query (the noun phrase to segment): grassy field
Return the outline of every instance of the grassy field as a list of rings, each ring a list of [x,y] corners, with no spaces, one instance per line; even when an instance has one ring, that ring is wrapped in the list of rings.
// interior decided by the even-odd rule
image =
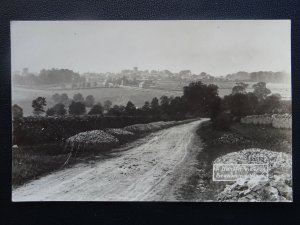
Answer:
[[[164,95],[169,96],[181,96],[183,91],[178,91],[156,90],[152,89],[130,88],[95,88],[85,89],[63,90],[44,90],[15,87],[12,91],[12,103],[18,105],[23,108],[23,112],[25,116],[32,114],[32,108],[31,106],[32,100],[40,96],[42,97],[46,97],[47,103],[47,107],[50,107],[54,105],[52,98],[51,98],[53,94],[57,93],[61,94],[66,92],[71,99],[74,94],[81,93],[85,97],[88,95],[92,95],[95,97],[95,101],[103,103],[104,101],[109,100],[114,104],[118,104],[126,105],[128,101],[132,101],[136,106],[142,106],[145,101],[151,101],[155,97],[160,97]]]
[[[183,187],[181,192],[186,198],[204,200],[216,200],[215,198],[216,194],[220,192],[224,189],[227,182],[212,182],[212,163],[216,158],[229,153],[251,148],[258,148],[271,150],[279,152],[291,153],[292,149],[292,131],[288,129],[278,129],[268,126],[259,125],[259,126],[237,123],[232,125],[230,129],[226,131],[216,130],[212,126],[200,127],[197,132],[199,139],[199,147],[203,150],[197,155],[198,162],[196,166],[197,172],[190,178],[188,183]]]
[[[145,101],[151,101],[155,97],[160,97],[164,95],[169,96],[181,96],[183,93],[183,86],[188,85],[188,83],[181,83],[169,81],[170,82],[161,82],[162,85],[157,84],[157,89],[146,89],[130,87],[110,88],[102,88],[100,87],[96,88],[76,89],[56,90],[55,88],[47,87],[47,89],[43,89],[36,87],[29,88],[17,87],[12,87],[12,103],[17,104],[23,108],[24,115],[27,116],[32,113],[32,108],[31,106],[32,100],[40,96],[42,97],[46,97],[47,103],[47,107],[52,107],[54,103],[51,97],[56,93],[62,94],[66,92],[71,99],[75,94],[80,93],[85,97],[88,95],[94,95],[96,102],[102,103],[106,100],[110,100],[114,104],[118,104],[126,105],[127,101],[132,101],[137,106],[142,106]],[[290,99],[291,95],[291,88],[289,84],[278,84],[270,83],[266,86],[274,93],[280,93],[284,99]],[[219,96],[229,95],[232,89],[235,85],[235,82],[212,82],[219,87]],[[248,82],[249,86],[248,91],[253,91],[252,87],[253,83]]]

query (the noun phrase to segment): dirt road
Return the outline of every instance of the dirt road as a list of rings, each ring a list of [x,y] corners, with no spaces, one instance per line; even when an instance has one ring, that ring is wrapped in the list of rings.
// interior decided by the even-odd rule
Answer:
[[[185,180],[191,168],[188,162],[186,164],[188,158],[192,158],[191,151],[196,129],[200,123],[206,119],[177,126],[159,131],[132,143],[130,148],[125,151],[115,151],[109,159],[92,163],[82,164],[56,172],[29,183],[14,190],[12,196],[12,201],[160,201],[165,200],[174,201],[178,200],[175,194],[176,188],[180,186]]]

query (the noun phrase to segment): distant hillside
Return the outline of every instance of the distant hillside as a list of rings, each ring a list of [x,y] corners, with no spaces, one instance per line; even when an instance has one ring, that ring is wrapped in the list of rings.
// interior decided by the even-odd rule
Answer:
[[[261,82],[268,82],[277,83],[286,82],[290,82],[291,79],[289,74],[285,72],[280,71],[280,72],[265,71],[253,72],[250,73],[242,71],[239,71],[239,72],[231,74],[226,75],[226,79],[234,81],[242,81]]]

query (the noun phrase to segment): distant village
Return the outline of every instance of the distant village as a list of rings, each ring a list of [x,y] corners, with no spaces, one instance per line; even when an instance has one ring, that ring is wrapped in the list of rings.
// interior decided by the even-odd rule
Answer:
[[[30,72],[28,68],[24,68],[22,72],[13,72],[13,83],[17,85],[58,85],[62,88],[72,89],[83,88],[95,88],[99,87],[114,88],[123,87],[146,88],[164,89],[173,90],[181,90],[182,87],[193,81],[201,81],[205,83],[236,81],[249,81],[258,82],[262,81],[267,82],[285,82],[289,74],[282,72],[262,71],[249,73],[247,72],[239,72],[222,76],[216,77],[201,71],[201,74],[194,74],[189,70],[182,70],[178,73],[174,73],[168,70],[139,70],[137,66],[130,69],[125,69],[118,73],[107,72],[105,73],[86,73],[80,74],[67,69],[61,69],[41,70],[39,74],[34,74]]]
[[[189,70],[183,70],[178,73],[173,73],[168,70],[164,70],[160,71],[156,70],[139,70],[137,66],[132,69],[123,70],[119,73],[86,73],[82,74],[82,78],[83,76],[88,84],[89,83],[96,85],[102,85],[105,87],[114,87],[127,86],[143,88],[152,88],[163,87],[164,83],[177,82],[181,89],[181,84],[189,83],[189,82],[197,80],[203,80],[212,81],[218,79],[222,80],[222,78],[216,78],[210,75],[203,72],[198,75],[194,74]]]

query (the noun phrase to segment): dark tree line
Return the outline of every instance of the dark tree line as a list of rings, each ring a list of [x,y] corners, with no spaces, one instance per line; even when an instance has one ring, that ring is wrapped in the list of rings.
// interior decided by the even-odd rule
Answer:
[[[288,73],[284,72],[261,71],[248,73],[249,72],[240,71],[239,72],[227,75],[226,78],[232,80],[241,80],[255,82],[268,82],[273,83],[273,82],[277,83],[282,82],[286,82],[287,80],[290,76]]]
[[[220,129],[229,129],[232,120],[239,121],[241,117],[245,116],[250,115],[258,114],[291,113],[291,101],[285,101],[281,100],[280,94],[271,94],[271,92],[266,86],[266,82],[259,82],[251,87],[255,90],[252,92],[245,92],[248,85],[242,82],[238,82],[235,87],[233,87],[231,95],[225,95],[221,102],[219,114],[212,119],[214,126]]]
[[[254,90],[253,92],[246,92],[247,85],[243,83],[239,83],[232,89],[232,93],[230,95],[224,96],[222,103],[223,112],[224,111],[230,112],[235,117],[239,118],[243,116],[255,114],[261,114],[284,113],[291,113],[291,108],[287,106],[287,102],[281,100],[280,94],[272,94],[270,90],[266,86],[266,82],[260,82],[252,86]]]
[[[55,103],[54,106],[45,110],[47,103],[45,98],[39,97],[32,101],[33,115],[41,115],[45,113],[47,116],[60,115],[80,115],[84,114],[95,115],[122,116],[139,116],[154,117],[158,119],[168,120],[175,119],[184,119],[188,117],[209,117],[213,121],[217,121],[226,114],[237,119],[237,120],[243,116],[254,114],[275,113],[291,113],[291,108],[290,103],[286,101],[282,101],[280,94],[271,94],[271,91],[266,87],[266,83],[262,82],[253,85],[254,92],[246,92],[247,84],[240,82],[232,89],[232,93],[221,99],[218,95],[218,86],[211,84],[206,84],[199,81],[191,83],[184,88],[182,96],[173,97],[161,96],[159,99],[155,97],[150,101],[146,101],[142,107],[137,107],[129,100],[126,105],[113,105],[111,101],[107,100],[103,104],[96,102],[93,96],[89,95],[84,98],[81,93],[75,94],[71,100],[67,94],[55,94],[51,97]],[[22,117],[22,110],[18,105],[13,105],[13,118]]]
[[[78,83],[85,82],[85,78],[81,77],[80,76],[79,74],[74,72],[74,71],[67,69],[58,69],[52,68],[54,69],[46,70],[44,69],[40,71],[41,72],[37,75],[30,73],[23,75],[17,75],[17,74],[13,76],[14,81],[16,84],[27,85],[34,85],[32,84],[40,85],[38,84],[45,85],[55,84],[74,83]]]
[[[199,82],[195,82],[184,88],[184,92],[183,96],[170,97],[166,96],[161,96],[159,99],[155,97],[150,102],[146,101],[143,106],[137,107],[129,100],[125,106],[121,105],[114,105],[109,101],[105,101],[103,105],[99,102],[95,104],[95,99],[91,94],[85,98],[79,93],[74,95],[71,100],[66,94],[54,94],[52,98],[56,105],[46,111],[46,115],[65,115],[67,111],[64,106],[68,108],[68,113],[72,115],[79,115],[87,113],[90,114],[95,114],[113,116],[147,116],[159,118],[167,120],[170,119],[183,119],[189,116],[205,116],[214,117],[220,110],[220,97],[218,97],[218,87],[214,85],[206,85]],[[87,108],[91,109],[87,112]]]

